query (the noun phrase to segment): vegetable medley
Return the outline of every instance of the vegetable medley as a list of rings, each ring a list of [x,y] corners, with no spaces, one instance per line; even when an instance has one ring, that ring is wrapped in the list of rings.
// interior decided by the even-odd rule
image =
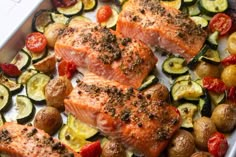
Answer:
[[[16,121],[23,124],[31,121],[36,114],[34,125],[52,135],[59,131],[58,138],[63,142],[78,152],[84,157],[99,156],[101,153],[103,157],[114,156],[134,156],[134,154],[124,149],[123,146],[115,141],[111,141],[100,135],[98,130],[90,127],[81,122],[71,115],[68,115],[66,124],[62,124],[62,118],[60,112],[64,111],[63,104],[63,100],[70,92],[72,88],[71,80],[77,72],[75,64],[55,57],[53,51],[56,40],[58,36],[66,26],[76,20],[92,21],[89,18],[84,16],[84,12],[92,11],[96,11],[96,21],[102,25],[112,29],[115,27],[119,12],[126,0],[114,0],[113,4],[104,1],[102,6],[97,7],[97,0],[52,0],[54,10],[40,10],[34,16],[32,23],[32,28],[33,32],[27,35],[25,39],[25,47],[19,51],[11,63],[4,63],[0,64],[1,73],[0,78],[0,126],[5,122],[4,113],[8,111],[13,99],[16,99],[17,112]],[[182,124],[181,128],[172,139],[165,153],[171,157],[180,156],[186,157],[188,156],[197,157],[210,154],[216,157],[223,157],[226,153],[229,145],[224,134],[233,132],[236,125],[236,41],[235,23],[236,19],[228,0],[186,0],[182,1],[178,0],[167,1],[163,0],[162,3],[180,10],[188,14],[197,25],[207,30],[209,34],[205,44],[200,52],[188,63],[184,58],[167,54],[162,66],[162,72],[169,78],[172,83],[170,89],[166,92],[170,97],[167,101],[176,106],[180,112],[182,119]],[[159,81],[153,72],[138,90],[143,90]],[[223,38],[227,38],[227,50],[221,52],[219,49],[219,41]],[[46,104],[47,107],[45,107],[35,113],[35,106],[39,104]],[[54,125],[49,120],[53,117]],[[60,76],[52,78],[56,73]],[[22,95],[23,87],[26,92]]]

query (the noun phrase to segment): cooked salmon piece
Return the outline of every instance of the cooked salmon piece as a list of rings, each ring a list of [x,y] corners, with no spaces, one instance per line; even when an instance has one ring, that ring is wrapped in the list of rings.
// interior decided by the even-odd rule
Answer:
[[[188,16],[188,15],[174,8],[161,4],[159,0],[128,0],[124,5],[118,19],[117,26],[116,24],[117,31],[124,35],[124,36],[141,40],[145,43],[158,49],[173,53],[178,54],[186,58],[188,61],[196,55],[202,47],[208,34],[201,27],[196,25]]]
[[[0,153],[3,153],[9,155],[13,157],[80,157],[80,155],[75,152],[70,148],[53,138],[43,131],[35,128],[36,127],[26,125],[22,125],[12,122],[8,122],[1,126],[0,129]]]
[[[101,132],[110,138],[119,141],[126,147],[132,150],[136,153],[145,155],[145,157],[157,157],[165,148],[169,140],[176,130],[180,127],[181,121],[180,115],[177,109],[163,101],[152,101],[151,96],[139,92],[133,88],[114,81],[108,80],[98,76],[87,74],[76,86],[69,96],[64,100],[66,112],[72,114],[82,121],[94,127],[98,128]]]
[[[84,68],[94,73],[107,79],[114,80],[119,82],[123,84],[129,85],[137,89],[148,74],[155,66],[157,62],[157,59],[154,55],[149,47],[143,43],[139,41],[129,38],[123,38],[120,34],[99,25],[95,23],[87,22],[77,21],[70,25],[69,25],[59,37],[55,45],[55,50],[56,56],[66,60],[74,62],[79,68]]]

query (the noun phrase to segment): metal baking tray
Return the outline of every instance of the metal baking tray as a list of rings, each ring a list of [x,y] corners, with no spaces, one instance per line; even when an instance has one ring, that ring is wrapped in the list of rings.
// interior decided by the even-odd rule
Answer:
[[[24,41],[27,34],[32,31],[31,29],[31,25],[33,16],[38,10],[43,9],[48,9],[52,8],[50,0],[36,0],[32,1],[32,5],[31,2],[24,0],[7,0],[9,1],[13,1],[11,2],[16,3],[16,8],[14,14],[17,16],[11,18],[10,20],[6,20],[6,22],[3,27],[5,28],[1,29],[0,32],[1,37],[0,44],[0,63],[3,63],[10,62],[12,59],[16,54],[24,45]],[[236,128],[235,131],[230,135],[228,135],[229,148],[225,157],[236,157]],[[14,101],[13,104],[11,108],[8,112],[4,113],[4,115],[7,121],[15,121],[16,111],[14,107]],[[96,9],[93,11],[84,13],[83,16],[88,17],[93,21],[95,22],[96,20]],[[158,73],[161,82],[168,86],[171,82],[170,83],[170,79],[163,74],[162,73]],[[221,54],[222,55],[223,55],[225,51],[226,42],[226,38],[224,38],[220,40],[219,52],[220,50]],[[20,17],[22,21],[18,22],[18,23],[10,21],[11,20],[15,21],[14,20],[14,18],[20,18],[16,15],[20,15],[16,12],[19,11],[25,11],[25,13],[20,13],[21,17]],[[158,61],[157,68],[160,72],[161,65],[163,61],[163,57],[158,55]],[[18,4],[26,1],[27,3],[21,4],[26,6],[23,8],[31,8],[29,9],[20,10],[21,6]],[[6,28],[12,28],[7,26],[12,24],[14,23],[14,29],[10,30],[5,30]],[[37,105],[35,110],[40,110],[38,109],[42,107]],[[62,114],[64,123],[65,123],[65,119],[66,119],[64,114]],[[102,2],[99,2],[97,8],[99,8],[99,5],[102,5]],[[114,5],[111,3],[105,3],[107,4]],[[7,17],[3,16],[5,19],[9,18]],[[19,8],[17,8],[17,5],[19,5]],[[0,2],[0,4],[2,3],[4,2]],[[0,5],[3,6],[4,8],[4,5]],[[24,90],[23,93],[25,92]]]

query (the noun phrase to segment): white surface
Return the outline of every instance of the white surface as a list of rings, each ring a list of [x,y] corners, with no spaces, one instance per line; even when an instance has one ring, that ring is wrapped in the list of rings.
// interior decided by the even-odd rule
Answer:
[[[1,8],[0,11],[1,26],[0,33],[0,49],[9,39],[18,29],[25,21],[28,17],[37,7],[43,0],[1,0],[0,3]]]

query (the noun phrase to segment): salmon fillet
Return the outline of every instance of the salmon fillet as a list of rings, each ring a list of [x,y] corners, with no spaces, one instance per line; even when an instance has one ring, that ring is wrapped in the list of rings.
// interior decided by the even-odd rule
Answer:
[[[174,132],[180,127],[181,119],[178,110],[174,107],[169,105],[163,101],[152,101],[150,96],[141,93],[131,87],[126,86],[114,81],[106,80],[101,77],[87,74],[85,78],[79,82],[69,96],[64,100],[66,112],[70,113],[82,121],[90,125],[99,129],[104,134],[122,143],[123,145],[137,153],[146,155],[144,157],[157,157],[165,148]]]
[[[67,27],[64,31],[59,37],[55,45],[55,54],[63,59],[68,60],[73,62],[80,68],[84,68],[94,73],[107,79],[114,80],[127,85],[137,88],[141,85],[142,82],[148,74],[155,66],[157,62],[157,59],[152,52],[150,48],[143,43],[139,41],[133,39],[127,38],[123,38],[120,34],[94,23],[92,23],[77,21]]]
[[[196,25],[188,16],[188,15],[174,8],[160,4],[159,0],[130,0],[125,3],[119,16],[116,28],[117,31],[124,35],[124,36],[141,40],[145,43],[155,47],[172,53],[176,53],[186,58],[188,61],[196,55],[202,47],[208,34],[201,27]]]
[[[4,153],[13,157],[79,157],[81,156],[72,150],[72,149],[61,143],[57,140],[53,138],[43,131],[31,126],[23,125],[11,122],[7,122],[2,126],[0,128],[0,153]]]

